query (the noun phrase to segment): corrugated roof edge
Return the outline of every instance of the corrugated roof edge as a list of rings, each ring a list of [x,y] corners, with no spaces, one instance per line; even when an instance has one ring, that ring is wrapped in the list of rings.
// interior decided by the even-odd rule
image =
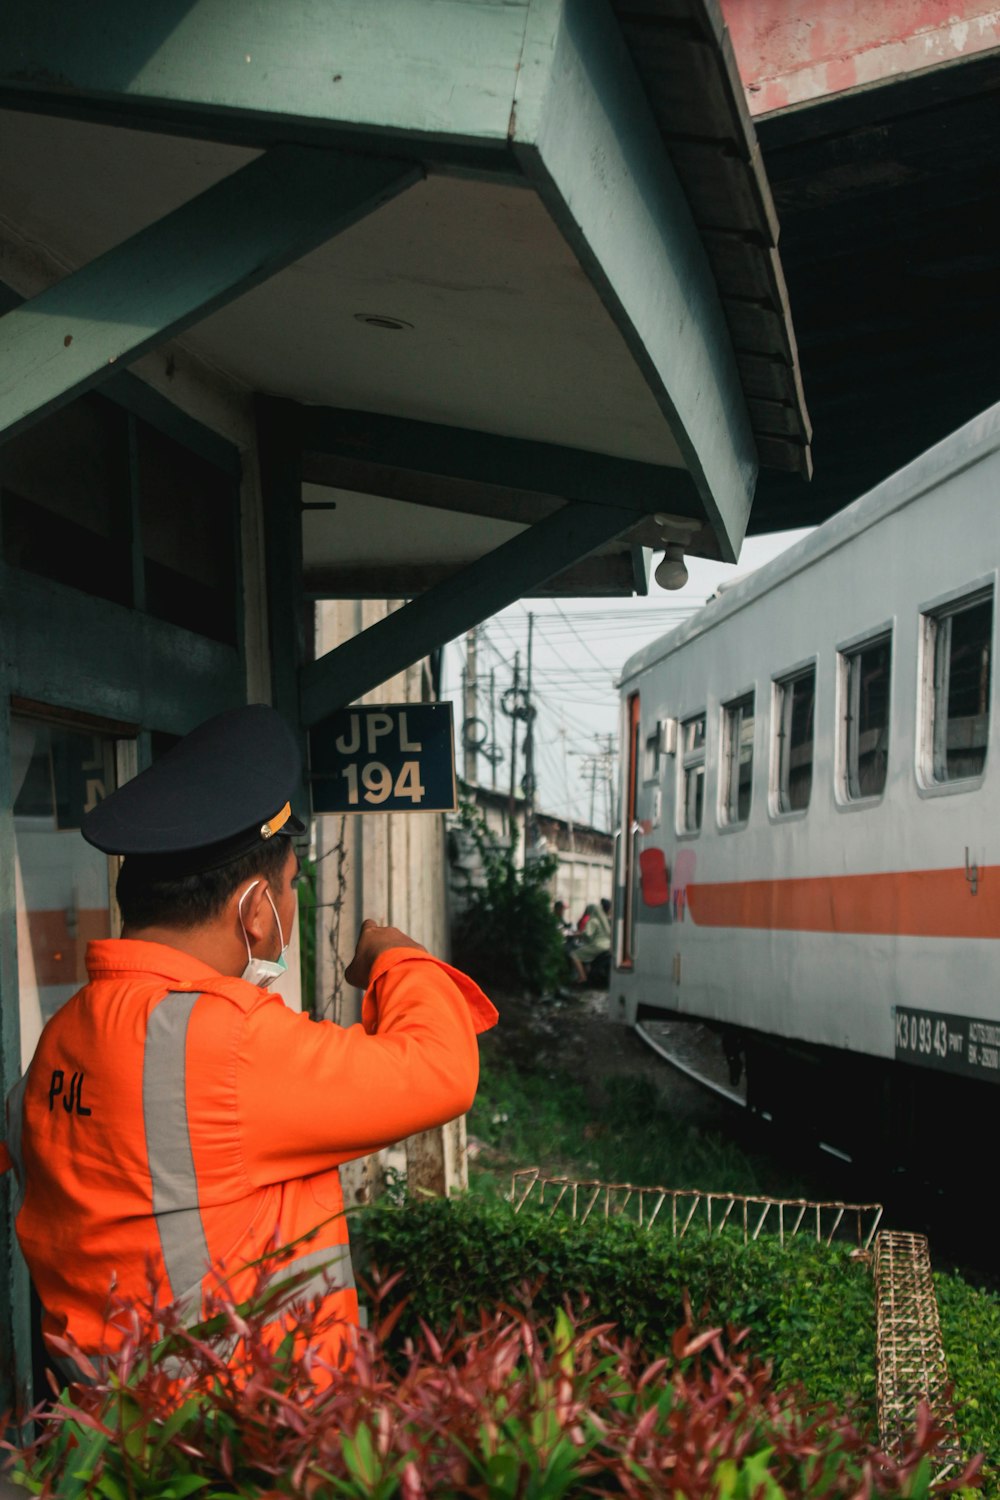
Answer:
[[[638,75],[684,191],[710,261],[729,328],[762,465],[812,476],[811,433],[786,285],[777,252],[778,221],[728,31],[717,0],[611,0]]]

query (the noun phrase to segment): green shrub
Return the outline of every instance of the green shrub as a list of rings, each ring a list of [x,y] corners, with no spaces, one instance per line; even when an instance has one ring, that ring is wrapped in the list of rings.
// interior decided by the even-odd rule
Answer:
[[[263,1272],[254,1299],[237,1307],[224,1296],[216,1300],[209,1322],[186,1329],[174,1309],[117,1308],[127,1336],[105,1372],[98,1372],[79,1351],[64,1348],[95,1376],[93,1385],[72,1388],[40,1421],[37,1441],[17,1454],[15,1475],[35,1493],[70,1500],[221,1500],[225,1497],[338,1496],[374,1500],[423,1500],[424,1496],[548,1500],[588,1493],[709,1500],[832,1500],[836,1497],[929,1496],[936,1432],[927,1424],[901,1464],[890,1463],[835,1409],[810,1409],[796,1391],[775,1392],[766,1370],[716,1327],[697,1332],[688,1314],[660,1358],[651,1362],[640,1346],[605,1327],[582,1324],[561,1308],[550,1321],[500,1308],[472,1331],[441,1341],[429,1329],[410,1345],[401,1370],[390,1369],[383,1352],[391,1315],[377,1332],[360,1334],[350,1370],[327,1371],[319,1382],[305,1346],[323,1320],[320,1301],[278,1304]],[[278,1310],[290,1329],[278,1344],[270,1332]]]
[[[514,843],[504,844],[490,831],[481,815],[468,804],[460,805],[460,825],[474,840],[481,862],[482,885],[470,884],[466,894],[467,907],[456,918],[452,938],[454,962],[488,989],[509,989],[540,994],[557,986],[566,975],[563,938],[553,916],[549,886],[558,864],[555,854],[528,859],[521,869],[516,864]]]
[[[949,1374],[954,1386],[958,1425],[966,1452],[981,1451],[989,1455],[984,1475],[986,1493],[1000,1496],[1000,1294],[975,1288],[956,1274],[938,1273],[934,1279]]]
[[[407,1301],[396,1333],[399,1338],[416,1333],[421,1319],[441,1333],[459,1313],[473,1319],[499,1302],[518,1303],[528,1286],[534,1313],[549,1319],[567,1296],[579,1308],[585,1298],[592,1314],[640,1338],[653,1353],[666,1349],[683,1313],[685,1294],[713,1320],[750,1329],[750,1341],[756,1354],[773,1361],[777,1384],[801,1383],[813,1401],[855,1402],[862,1421],[874,1419],[874,1317],[872,1279],[841,1244],[828,1247],[797,1239],[783,1247],[769,1238],[745,1247],[741,1238],[690,1233],[683,1239],[621,1221],[579,1223],[525,1209],[516,1216],[509,1205],[469,1198],[409,1202],[403,1210],[379,1204],[365,1211],[354,1230],[368,1265],[403,1274],[397,1290]]]
[[[300,857],[299,880],[297,892],[301,995],[303,1009],[314,1016],[316,1005],[317,933],[317,871],[315,862],[307,857]]]

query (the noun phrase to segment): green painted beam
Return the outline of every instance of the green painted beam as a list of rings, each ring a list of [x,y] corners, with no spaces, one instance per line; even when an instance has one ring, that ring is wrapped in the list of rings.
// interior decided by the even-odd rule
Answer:
[[[485,153],[479,169],[508,175],[513,167],[538,192],[625,340],[680,445],[724,559],[736,559],[755,488],[758,460],[729,333],[706,255],[609,0],[361,0],[291,0],[255,7],[235,7],[230,0],[97,0],[78,14],[59,0],[35,0],[0,17],[0,104],[116,120],[230,139],[237,126],[257,129],[261,142],[290,137],[362,142],[372,150],[402,150],[472,171],[462,153]]]
[[[239,450],[234,444],[174,404],[159,392],[126,370],[122,370],[102,382],[101,394],[148,423],[190,450],[238,483],[242,476],[242,462]],[[0,317],[23,304],[26,300],[0,281]]]
[[[456,574],[469,563],[381,564],[374,557],[369,563],[339,567],[306,568],[304,575],[304,597],[308,600],[371,599],[403,599],[416,597]],[[572,564],[560,573],[531,589],[523,597],[627,597],[648,592],[647,580],[635,572],[634,554],[648,552],[646,548],[623,546],[612,552],[599,553]]]
[[[242,475],[242,459],[236,445],[181,409],[156,390],[126,370],[122,370],[102,382],[102,395],[147,422],[186,447],[238,483]],[[4,283],[0,281],[0,317],[23,304],[25,300]]]
[[[634,543],[630,549],[630,557],[632,566],[634,590],[637,595],[643,597],[648,596],[653,552],[652,548]]]
[[[388,680],[392,675],[432,652],[635,525],[635,512],[576,502],[562,508],[353,638],[303,668],[300,677],[301,723],[309,727]]]
[[[116,367],[175,335],[263,281],[389,200],[421,177],[420,168],[396,160],[363,158],[299,147],[276,147],[0,319],[0,437],[9,436],[117,372]]]
[[[511,104],[520,58],[529,1],[416,0],[277,0],[255,5],[218,0],[91,0],[84,7],[61,0],[31,0],[30,4],[5,6],[0,17],[0,102],[45,111],[84,114],[96,107],[108,118],[165,120],[197,130],[208,119],[249,122],[261,140],[273,140],[276,127],[334,123],[349,130],[376,124],[381,131],[506,147]]]
[[[255,403],[263,524],[263,549],[267,605],[272,705],[281,713],[299,737],[305,765],[305,740],[299,725],[299,669],[305,658],[305,605],[303,575],[303,529],[300,515],[302,486],[299,423],[301,408],[289,400],[259,396]],[[301,785],[291,799],[297,811],[308,811],[308,797]]]
[[[458,479],[484,484],[483,515],[493,515],[488,486],[492,486],[647,513],[661,511],[700,517],[704,513],[698,493],[687,471],[580,449],[355,410],[314,406],[299,409],[304,479],[310,479],[309,454],[324,455],[351,461],[352,467],[367,460],[380,467]],[[435,505],[432,491],[426,503]],[[321,481],[330,483],[329,473]]]
[[[0,563],[0,685],[8,695],[96,716],[114,723],[183,734],[213,713],[245,701],[246,682],[244,666],[236,650],[185,629]]]
[[[672,428],[717,537],[723,561],[736,561],[745,531],[756,482],[757,455],[730,336],[704,249],[633,65],[620,28],[606,0],[531,0],[525,46],[512,115],[512,143],[525,171],[601,295]]]

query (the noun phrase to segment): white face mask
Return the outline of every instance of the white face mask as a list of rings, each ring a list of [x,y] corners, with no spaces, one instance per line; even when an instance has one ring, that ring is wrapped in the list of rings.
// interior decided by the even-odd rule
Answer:
[[[269,891],[265,889],[265,895],[271,907],[276,921],[281,949],[278,959],[271,961],[254,957],[251,952],[249,941],[242,915],[242,906],[250,893],[260,881],[253,882],[244,893],[238,905],[238,912],[247,952],[248,962],[241,977],[251,983],[262,988],[268,987],[287,970],[285,955],[288,946],[284,939],[282,927],[278,913]]]

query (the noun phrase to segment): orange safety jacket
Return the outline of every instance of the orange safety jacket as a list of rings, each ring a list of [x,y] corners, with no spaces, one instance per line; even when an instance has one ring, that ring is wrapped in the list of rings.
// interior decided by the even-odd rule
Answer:
[[[341,1320],[318,1353],[333,1363],[358,1313],[338,1165],[463,1114],[471,1106],[478,1080],[477,1034],[496,1023],[495,1007],[468,977],[419,949],[393,948],[377,957],[363,1003],[361,1023],[345,1028],[291,1011],[279,997],[163,944],[103,939],[87,946],[88,983],[46,1024],[28,1070],[7,1099],[7,1152],[0,1146],[0,1167],[13,1164],[17,1179],[16,1231],[44,1310],[43,1331],[68,1335],[88,1354],[114,1348],[120,1336],[108,1321],[109,1295],[148,1304],[151,1270],[162,1302],[184,1299],[192,1322],[202,1315],[202,1295],[225,1279],[237,1301],[249,1291],[253,1273],[240,1270],[272,1248],[299,1240],[287,1270],[316,1269],[315,1293],[330,1285],[320,1267],[332,1263],[336,1284],[323,1308]]]

